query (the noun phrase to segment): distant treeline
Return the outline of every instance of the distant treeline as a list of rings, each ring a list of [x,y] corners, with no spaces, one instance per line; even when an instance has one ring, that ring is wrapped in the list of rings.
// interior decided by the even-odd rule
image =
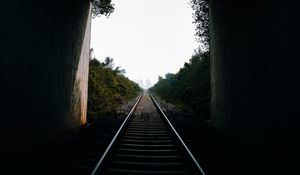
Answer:
[[[124,76],[125,71],[119,67],[113,68],[113,59],[108,57],[107,57],[104,62],[100,62],[95,58],[91,58],[89,63],[88,98],[88,106],[87,113],[88,121],[92,122],[96,119],[105,116],[111,116],[116,114],[118,106],[123,103],[137,96],[141,89],[138,84],[130,80]]]
[[[197,114],[201,119],[210,119],[210,68],[209,51],[204,53],[195,53],[189,61],[189,63],[185,63],[183,68],[180,69],[178,73],[174,74],[169,73],[165,75],[165,78],[159,77],[159,81],[149,90],[152,91],[165,100],[174,104],[181,107],[181,108],[190,110]]]

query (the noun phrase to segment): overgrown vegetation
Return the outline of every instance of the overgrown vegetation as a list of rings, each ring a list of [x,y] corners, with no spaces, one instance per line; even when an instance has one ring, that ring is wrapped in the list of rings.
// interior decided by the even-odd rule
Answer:
[[[95,57],[91,56],[89,66],[89,72],[88,95],[88,106],[87,113],[88,121],[91,122],[95,121],[95,119],[100,118],[105,116],[109,116],[116,115],[118,106],[127,101],[137,96],[141,89],[138,84],[130,80],[124,76],[125,71],[119,67],[114,68],[113,59],[107,56],[104,62],[98,61]],[[92,48],[91,50],[91,54],[92,56]]]
[[[92,4],[92,13],[93,17],[98,17],[96,16],[104,15],[108,17],[110,14],[114,12],[114,4],[111,3],[111,0],[91,0]]]
[[[210,67],[209,52],[196,52],[189,61],[189,63],[185,63],[178,73],[174,74],[169,73],[165,75],[165,78],[159,77],[159,81],[149,90],[154,92],[158,95],[163,99],[167,101],[175,104],[179,106],[184,109],[188,109],[192,111],[197,114],[199,118],[204,119],[210,119]]]
[[[209,5],[208,1],[210,0],[190,0],[190,2],[191,6],[194,11],[193,15],[194,19],[194,22],[196,26],[196,36],[197,41],[199,41],[203,50],[209,50]]]

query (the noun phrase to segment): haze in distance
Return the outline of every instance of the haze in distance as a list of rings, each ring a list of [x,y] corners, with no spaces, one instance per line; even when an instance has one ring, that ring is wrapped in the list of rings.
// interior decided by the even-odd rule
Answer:
[[[158,76],[163,76],[167,73],[176,73],[190,58],[199,44],[195,40],[195,26],[193,23],[192,10],[189,4],[189,0],[125,0],[114,0],[115,10],[108,19],[103,16],[92,19],[92,32],[91,47],[94,48],[94,54],[96,58],[102,61],[108,56],[114,58],[115,66],[119,66],[126,70],[126,76],[138,83],[144,88],[149,88],[158,81]]]

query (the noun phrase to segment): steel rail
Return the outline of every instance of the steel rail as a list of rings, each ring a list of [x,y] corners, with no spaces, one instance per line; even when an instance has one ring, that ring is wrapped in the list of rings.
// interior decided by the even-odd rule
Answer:
[[[152,100],[159,111],[163,116],[166,121],[176,136],[178,140],[179,140],[181,144],[192,160],[197,168],[201,173],[203,175],[205,175],[205,173],[197,161],[194,157],[193,155],[184,142],[173,126],[167,117],[158,104],[155,100],[150,92],[148,92]]]
[[[120,134],[129,120],[129,119],[132,115],[141,99],[143,95],[143,92],[138,99],[129,113],[122,124],[117,132],[110,143],[100,159],[95,167],[92,172],[91,175],[95,175],[99,169],[100,169],[101,165],[109,152],[110,151],[112,146],[116,141],[120,135]]]

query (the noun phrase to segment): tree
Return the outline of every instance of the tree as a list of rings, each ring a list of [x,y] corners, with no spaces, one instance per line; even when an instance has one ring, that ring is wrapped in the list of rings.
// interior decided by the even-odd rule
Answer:
[[[125,69],[121,69],[121,68],[122,67],[118,66],[114,69],[114,73],[124,75],[126,73]]]
[[[113,58],[107,57],[106,57],[104,61],[104,63],[102,63],[104,67],[112,69],[114,66],[113,62]]]
[[[105,15],[105,16],[109,17],[110,14],[114,12],[114,4],[111,3],[111,0],[92,0],[92,13],[93,17],[96,17],[101,15]]]
[[[210,0],[190,0],[190,2],[191,6],[194,11],[193,15],[194,19],[194,23],[196,24],[196,32],[197,40],[202,43],[202,47],[204,50],[208,50],[209,48],[209,5],[208,1]]]
[[[199,119],[210,119],[210,69],[209,52],[199,52],[194,54],[191,58],[188,63],[185,63],[183,67],[175,74],[169,73],[165,75],[165,78],[159,77],[159,80],[150,90],[154,92],[158,95],[163,99],[175,104],[179,106],[192,111],[198,115]]]
[[[90,60],[95,58],[94,53],[94,49],[92,48],[90,48],[89,55]]]

